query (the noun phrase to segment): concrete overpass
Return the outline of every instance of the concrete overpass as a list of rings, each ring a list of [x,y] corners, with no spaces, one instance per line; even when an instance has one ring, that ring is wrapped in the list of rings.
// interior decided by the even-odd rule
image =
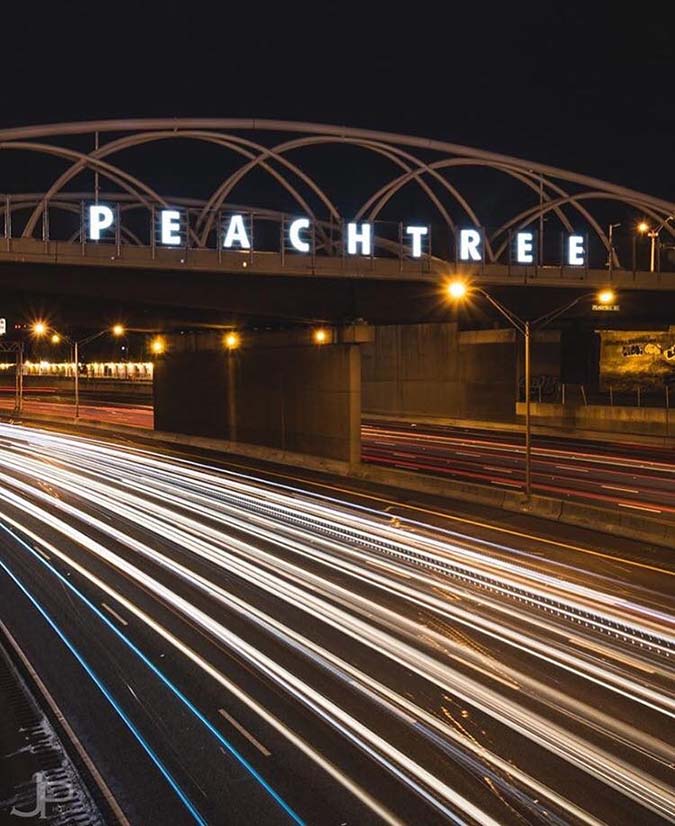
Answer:
[[[672,296],[675,285],[673,202],[567,170],[440,141],[325,125],[239,119],[115,120],[0,130],[0,286],[13,301],[44,295],[64,307],[77,303],[81,312],[73,324],[101,326],[106,304],[126,305],[155,315],[168,330],[213,325],[305,327],[321,320],[339,328],[333,347],[315,348],[306,337],[225,353],[218,338],[195,337],[188,346],[177,337],[158,370],[168,420],[168,398],[186,399],[193,414],[209,409],[204,427],[241,434],[246,421],[254,439],[295,439],[296,447],[348,460],[358,454],[355,410],[360,404],[361,319],[370,325],[445,322],[453,313],[442,299],[442,281],[459,273],[496,292],[525,317],[538,315],[568,299],[571,292],[585,293],[610,283],[623,292],[630,317],[672,324]],[[45,186],[36,192],[18,192],[17,156],[27,163],[39,156]],[[255,243],[229,245],[223,235],[223,216],[236,215]],[[299,214],[307,217],[306,254],[289,247],[289,221]],[[344,237],[350,221],[371,233],[371,246],[349,251]],[[458,237],[467,230],[481,238],[479,260],[464,260]],[[92,238],[90,205],[108,209],[108,235]],[[484,358],[471,361],[486,374],[467,378],[482,394],[495,384]],[[264,417],[254,427],[253,410],[283,410],[284,428],[274,428]],[[411,222],[426,229],[418,252],[401,242]],[[182,193],[164,193],[153,182],[168,174],[187,183]],[[570,266],[561,240],[575,236],[583,265]],[[172,212],[177,242],[157,231],[157,216]],[[523,265],[512,239],[527,233],[533,261]],[[472,308],[474,326],[491,326],[489,310]],[[494,175],[494,188],[486,198],[483,179],[468,180],[474,172]],[[441,363],[450,351],[434,344],[434,357]],[[285,390],[268,379],[285,375]],[[326,376],[340,397],[339,404],[326,384]],[[575,309],[579,319],[589,310],[581,304]],[[465,409],[474,402],[461,390]],[[467,340],[451,352],[475,345]]]

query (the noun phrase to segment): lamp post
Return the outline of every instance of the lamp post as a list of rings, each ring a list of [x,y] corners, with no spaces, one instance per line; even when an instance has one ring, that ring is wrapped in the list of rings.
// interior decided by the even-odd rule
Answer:
[[[57,344],[64,340],[72,346],[74,367],[75,420],[79,420],[79,346],[88,344],[103,335],[109,332],[116,337],[124,335],[126,329],[120,324],[115,324],[112,328],[102,330],[84,339],[78,341],[66,336],[62,336],[50,327],[44,322],[36,322],[33,326],[33,334],[39,337],[51,332],[51,339],[52,343]]]
[[[650,240],[650,272],[655,272],[656,248],[656,243],[660,232],[667,223],[675,217],[674,215],[669,215],[654,228],[650,228],[646,221],[641,221],[638,225],[638,231],[642,234],[646,233]]]
[[[585,293],[562,306],[531,321],[522,319],[481,287],[468,284],[461,280],[454,280],[447,285],[447,293],[454,302],[460,300],[470,293],[479,293],[504,317],[515,330],[523,335],[524,343],[525,419],[525,495],[528,500],[531,496],[531,414],[530,396],[531,376],[531,348],[532,330],[542,328],[587,298],[595,298],[599,304],[606,305],[613,304],[616,297],[614,292],[610,289],[603,290],[598,293]]]
[[[613,231],[613,230],[622,225],[619,223],[611,223],[608,227],[608,257],[607,266],[611,277],[613,269],[614,261]]]

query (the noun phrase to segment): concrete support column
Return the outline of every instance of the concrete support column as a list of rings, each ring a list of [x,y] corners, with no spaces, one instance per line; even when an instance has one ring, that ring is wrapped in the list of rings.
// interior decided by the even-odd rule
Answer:
[[[359,344],[353,343],[333,343],[324,345],[246,346],[230,351],[209,349],[197,350],[194,342],[175,342],[173,351],[170,341],[167,354],[157,361],[154,382],[155,427],[159,430],[211,437],[343,461],[355,466],[360,462],[361,382],[361,360]],[[178,348],[186,345],[187,349],[179,353]]]

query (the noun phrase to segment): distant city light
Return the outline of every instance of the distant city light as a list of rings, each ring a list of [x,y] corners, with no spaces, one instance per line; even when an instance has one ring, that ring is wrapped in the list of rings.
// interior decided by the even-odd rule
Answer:
[[[51,337],[51,343],[55,345],[60,343],[61,341],[61,337],[58,333],[54,333]]]
[[[606,305],[614,303],[616,296],[615,292],[611,289],[607,289],[599,292],[597,298],[599,303]]]

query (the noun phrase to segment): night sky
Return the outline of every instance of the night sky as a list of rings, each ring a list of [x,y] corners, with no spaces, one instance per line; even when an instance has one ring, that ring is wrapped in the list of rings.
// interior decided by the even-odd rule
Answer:
[[[105,117],[134,116],[173,116],[270,117],[335,123],[429,136],[525,157],[600,177],[675,200],[675,159],[672,152],[675,129],[673,35],[674,3],[625,4],[600,2],[432,3],[382,3],[293,3],[119,2],[3,3],[2,48],[4,75],[0,120],[4,126]]]

